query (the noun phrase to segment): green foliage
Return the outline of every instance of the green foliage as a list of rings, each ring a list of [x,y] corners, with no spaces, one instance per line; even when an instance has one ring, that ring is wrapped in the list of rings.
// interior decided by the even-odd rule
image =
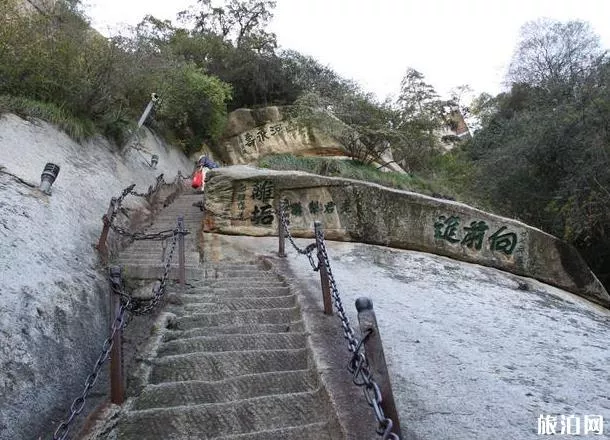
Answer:
[[[573,243],[581,250],[594,270],[606,284],[610,283],[610,227],[610,153],[610,62],[598,58],[596,63],[586,63],[581,59],[572,59],[579,72],[566,70],[548,70],[549,76],[541,77],[537,68],[531,61],[536,59],[536,49],[539,56],[552,56],[547,66],[563,65],[561,60],[566,61],[563,40],[569,38],[573,47],[587,46],[596,38],[572,32],[583,27],[569,24],[551,25],[541,34],[536,34],[537,41],[524,40],[520,44],[516,59],[522,56],[523,47],[529,48],[527,62],[520,66],[520,78],[530,82],[513,83],[511,90],[492,99],[482,99],[485,111],[482,128],[467,147],[467,153],[476,164],[475,179],[478,185],[474,189],[479,197],[487,201],[500,213],[519,218]],[[559,45],[559,50],[549,52],[548,42]],[[566,35],[557,34],[566,31]],[[580,35],[576,41],[574,35]]]
[[[77,141],[81,141],[86,139],[95,134],[96,128],[92,122],[88,120],[79,119],[64,108],[51,103],[46,103],[22,97],[18,97],[7,95],[0,95],[0,114],[5,113],[13,113],[25,119],[35,118],[47,121],[57,126],[68,134],[72,138]]]
[[[222,6],[213,6],[211,0],[198,0],[198,8],[194,11],[185,11],[180,14],[184,19],[194,21],[194,30],[201,34],[211,34],[217,36],[239,48],[245,48],[259,52],[273,52],[277,46],[275,34],[267,32],[266,28],[273,15],[272,11],[276,6],[276,2],[269,0],[226,0]]]
[[[79,138],[97,131],[121,144],[127,142],[128,136],[149,99],[152,91],[160,92],[166,105],[159,111],[158,125],[171,137],[177,140],[189,151],[197,149],[202,141],[216,141],[221,134],[226,117],[226,102],[230,100],[230,87],[205,73],[171,50],[170,43],[176,32],[171,23],[148,17],[129,36],[120,36],[107,40],[90,28],[86,18],[78,9],[78,2],[58,2],[55,9],[46,14],[22,14],[15,0],[8,0],[0,28],[0,95],[12,95],[12,108],[30,116],[38,115],[67,129],[71,135]],[[18,96],[25,100],[15,101]],[[86,124],[79,121],[93,121]]]
[[[183,147],[188,154],[198,150],[205,140],[217,141],[224,129],[226,121],[226,107],[225,102],[231,98],[231,88],[217,78],[205,74],[198,68],[193,65],[182,65],[179,70],[171,71],[165,79],[169,85],[165,93],[157,114],[158,119],[173,133],[176,139]]]
[[[292,170],[303,171],[315,174],[334,177],[340,177],[377,183],[386,186],[399,189],[429,193],[433,192],[431,186],[425,181],[413,175],[390,172],[382,172],[370,164],[365,164],[359,161],[314,157],[301,157],[288,154],[266,156],[260,159],[258,165],[263,168],[269,168],[277,170]]]

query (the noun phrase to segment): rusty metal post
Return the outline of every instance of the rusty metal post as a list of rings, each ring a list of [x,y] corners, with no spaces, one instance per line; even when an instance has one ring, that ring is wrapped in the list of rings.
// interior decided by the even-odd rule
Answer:
[[[116,331],[113,339],[113,343],[110,356],[111,361],[110,366],[111,400],[113,404],[121,405],[124,401],[124,383],[123,374],[122,351],[122,329]],[[111,322],[113,326],[120,311],[121,303],[121,297],[112,291],[111,306]],[[122,285],[121,266],[112,266],[110,269],[111,284]]]
[[[319,263],[319,267],[324,307],[324,313],[328,316],[333,314],[328,271],[321,251],[322,247],[323,235],[322,227],[320,221],[315,221],[314,224],[315,237],[316,241],[317,253]]]
[[[286,233],[283,221],[282,220],[285,214],[282,211],[282,205],[281,201],[278,201],[278,236],[279,240],[278,257],[286,257],[285,248],[285,237]]]
[[[115,206],[117,202],[117,198],[113,197],[110,202],[110,204],[107,213],[103,216],[103,220],[104,226],[96,248],[100,253],[103,264],[106,264],[108,260],[108,254],[107,239],[110,228],[111,223],[110,222],[115,209]]]
[[[382,398],[381,407],[386,417],[391,418],[393,425],[392,432],[402,438],[399,419],[394,399],[384,354],[382,343],[374,310],[372,300],[366,297],[361,297],[356,300],[356,305],[361,333],[363,336],[370,332],[370,336],[364,341],[364,347],[371,373],[381,392]]]
[[[179,216],[177,220],[178,226],[178,240],[179,262],[179,280],[181,289],[184,293],[185,287],[186,275],[185,262],[185,258],[184,225],[184,216]]]

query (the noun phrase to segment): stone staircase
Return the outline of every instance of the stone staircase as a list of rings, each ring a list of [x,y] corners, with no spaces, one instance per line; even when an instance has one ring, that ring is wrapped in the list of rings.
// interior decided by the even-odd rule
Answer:
[[[102,438],[124,440],[187,440],[202,439],[235,440],[327,440],[343,438],[333,406],[330,402],[325,388],[321,385],[305,332],[297,297],[287,284],[271,271],[245,257],[213,262],[201,263],[197,249],[197,233],[204,213],[191,205],[202,199],[200,195],[184,194],[164,210],[148,232],[172,228],[177,215],[184,214],[187,226],[193,233],[186,237],[187,287],[182,293],[177,285],[170,285],[167,292],[168,300],[164,310],[169,318],[144,362],[146,366],[141,391],[127,402],[115,427]],[[159,243],[136,243],[122,254],[120,260],[127,268],[127,274],[155,278],[155,268],[160,266]]]
[[[170,205],[160,212],[154,222],[145,232],[152,233],[169,230],[176,228],[178,216],[182,215],[184,219],[184,227],[190,232],[185,237],[185,256],[187,277],[197,276],[200,268],[200,254],[198,250],[198,237],[204,216],[204,212],[197,206],[192,205],[203,202],[203,193],[186,193],[181,195]],[[125,268],[127,276],[132,278],[149,279],[159,278],[163,275],[162,262],[169,251],[172,239],[167,239],[166,244],[166,250],[164,254],[162,243],[148,240],[136,241],[120,254],[118,263]],[[172,261],[171,268],[175,275],[178,265],[178,246],[176,245]]]

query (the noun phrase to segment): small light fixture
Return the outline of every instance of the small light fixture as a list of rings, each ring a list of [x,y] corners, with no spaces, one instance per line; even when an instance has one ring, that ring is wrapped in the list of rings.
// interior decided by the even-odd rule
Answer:
[[[47,163],[45,166],[43,171],[41,175],[41,183],[39,189],[46,194],[51,195],[50,188],[52,184],[53,184],[59,174],[60,168],[58,165],[51,163]]]
[[[159,157],[158,155],[154,154],[151,157],[151,162],[150,164],[151,168],[156,169],[158,163]]]

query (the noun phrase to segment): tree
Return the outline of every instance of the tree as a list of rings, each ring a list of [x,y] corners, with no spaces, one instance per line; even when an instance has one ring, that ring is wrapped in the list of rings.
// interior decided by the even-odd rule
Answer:
[[[465,118],[469,116],[471,112],[470,107],[467,103],[471,97],[474,91],[470,85],[466,84],[462,84],[451,89],[450,91],[451,101],[456,105],[457,105],[460,111]]]
[[[604,53],[600,46],[599,38],[592,30],[588,23],[580,21],[571,21],[564,23],[547,19],[527,22],[521,29],[521,39],[514,53],[509,69],[507,79],[514,83],[526,83],[531,85],[547,87],[566,83],[571,85],[588,74],[594,66],[598,64]]]
[[[156,116],[159,121],[174,134],[175,140],[179,142],[187,153],[193,152],[200,148],[202,142],[207,141],[214,142],[218,140],[224,129],[226,121],[226,103],[231,97],[231,88],[217,78],[204,73],[194,65],[184,64],[178,69],[171,70],[168,75],[158,79],[163,83],[171,85],[162,96],[162,100]]]
[[[575,76],[571,74],[554,78],[551,88],[549,82],[542,84],[515,83],[508,92],[491,99],[484,96],[481,100],[485,112],[482,129],[476,133],[467,149],[478,168],[475,191],[481,199],[485,199],[499,213],[516,217],[571,242],[578,248],[605,285],[610,286],[610,214],[607,208],[610,201],[610,99],[610,62],[604,61]]]
[[[417,120],[430,124],[430,130],[439,124],[440,108],[440,102],[437,94],[433,86],[425,82],[425,78],[423,74],[412,68],[408,68],[401,82],[400,93],[397,102],[401,110],[402,118],[405,121],[410,121]]]
[[[204,34],[208,33],[220,36],[223,40],[231,42],[236,47],[246,47],[261,53],[269,53],[275,50],[277,43],[275,34],[267,32],[266,28],[273,15],[272,10],[276,7],[276,2],[271,0],[227,0],[223,6],[213,6],[211,0],[198,0],[199,11],[193,13],[183,12],[181,16],[194,20],[194,30]]]

